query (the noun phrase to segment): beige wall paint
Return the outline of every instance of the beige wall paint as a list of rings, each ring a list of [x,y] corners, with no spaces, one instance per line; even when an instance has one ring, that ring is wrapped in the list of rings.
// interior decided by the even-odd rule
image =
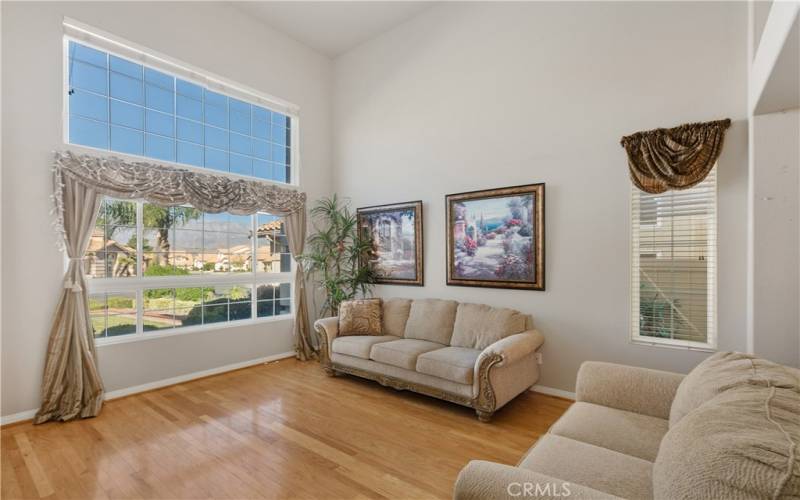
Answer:
[[[531,314],[546,340],[541,385],[572,392],[578,367],[583,360],[602,360],[686,372],[708,354],[629,344],[629,264],[630,188],[620,136],[639,130],[728,117],[733,121],[719,165],[719,349],[745,350],[747,145],[746,115],[747,7],[745,3],[542,3],[452,4],[436,7],[336,60],[334,82],[334,136],[336,191],[353,199],[354,207],[421,199],[425,202],[425,288],[384,286],[376,288],[379,296],[441,297],[515,308]],[[449,287],[445,285],[444,198],[445,194],[536,182],[547,183],[546,225],[547,291],[538,292]]]
[[[754,265],[753,352],[774,361],[793,366],[800,366],[800,254],[800,202],[800,111],[796,110],[755,116],[753,120],[754,200]]]
[[[63,259],[55,245],[55,236],[50,227],[51,151],[62,148],[62,17],[70,17],[300,106],[302,186],[312,199],[330,192],[331,61],[235,9],[220,3],[131,3],[109,2],[69,3],[3,2],[2,37],[2,125],[3,137],[2,233],[3,301],[2,334],[2,416],[37,408],[50,320],[63,270]],[[121,389],[292,350],[291,321],[282,321],[103,347],[99,348],[100,370],[108,390]]]

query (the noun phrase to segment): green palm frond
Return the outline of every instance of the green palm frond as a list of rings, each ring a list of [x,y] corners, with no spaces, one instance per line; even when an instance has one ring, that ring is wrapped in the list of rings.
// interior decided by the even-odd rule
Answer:
[[[359,234],[357,214],[350,210],[349,200],[340,198],[335,194],[328,198],[323,198],[317,201],[310,211],[312,218],[312,233],[306,240],[306,252],[298,257],[298,261],[318,288],[325,292],[325,299],[320,313],[336,314],[339,305],[342,301],[370,294],[375,282],[375,272],[363,263],[368,261],[364,257],[371,249],[371,242]]]

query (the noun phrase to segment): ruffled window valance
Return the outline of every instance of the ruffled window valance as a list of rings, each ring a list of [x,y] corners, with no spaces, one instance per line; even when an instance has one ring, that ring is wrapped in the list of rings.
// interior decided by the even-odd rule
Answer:
[[[305,209],[306,193],[261,182],[239,179],[144,162],[77,154],[67,151],[55,153],[55,172],[57,176],[69,176],[103,194],[124,199],[141,199],[159,205],[172,205],[189,204],[201,211],[214,213],[229,212],[238,215],[247,215],[262,211],[283,216]]]
[[[668,129],[658,129],[636,133],[622,138],[621,143],[627,153],[631,180],[636,187],[645,192],[655,194],[664,192],[671,189],[686,189],[703,181],[715,164],[723,147],[725,133],[731,122],[728,118],[717,121],[687,124]]]

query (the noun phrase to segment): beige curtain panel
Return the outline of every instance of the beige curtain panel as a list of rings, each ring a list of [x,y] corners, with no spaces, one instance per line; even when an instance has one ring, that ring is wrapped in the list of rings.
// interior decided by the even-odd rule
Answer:
[[[240,180],[149,163],[80,155],[68,151],[55,153],[54,177],[55,225],[63,240],[62,244],[69,257],[69,263],[51,331],[42,386],[42,405],[35,418],[34,423],[97,416],[102,405],[104,390],[98,370],[94,339],[89,313],[85,274],[83,262],[103,196],[144,201],[164,206],[190,204],[201,211],[214,213],[225,212],[241,215],[268,212],[284,218],[291,253],[294,258],[303,251],[306,230],[305,193],[256,181]],[[298,358],[305,360],[313,357],[302,268],[298,267],[294,294],[296,315],[294,328]]]
[[[51,420],[69,420],[79,417],[92,417],[98,414],[102,405],[104,391],[102,381],[97,369],[96,354],[89,310],[83,261],[102,199],[94,189],[69,177],[62,179],[56,174],[55,197],[60,214],[59,228],[63,233],[63,241],[69,260],[52,325],[42,386],[42,404],[34,419],[34,423],[38,424]]]
[[[297,358],[304,361],[315,358],[316,354],[311,342],[311,332],[308,320],[308,310],[306,301],[305,280],[303,266],[297,265],[294,286],[294,302],[296,306],[296,319],[294,323],[295,349]],[[306,222],[305,211],[299,211],[285,217],[287,238],[290,252],[295,259],[304,249],[306,230]]]
[[[653,194],[661,193],[671,189],[686,189],[703,181],[715,164],[723,147],[725,133],[731,123],[729,119],[717,121],[687,124],[668,129],[658,129],[636,133],[622,138],[621,144],[627,152],[630,175],[633,184],[642,191]]]

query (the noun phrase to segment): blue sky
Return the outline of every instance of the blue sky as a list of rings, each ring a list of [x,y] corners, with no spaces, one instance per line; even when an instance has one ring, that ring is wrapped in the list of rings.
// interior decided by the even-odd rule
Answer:
[[[284,182],[290,182],[291,173],[290,134],[291,121],[287,116],[222,94],[162,72],[74,42],[69,43],[69,142],[75,144]]]

